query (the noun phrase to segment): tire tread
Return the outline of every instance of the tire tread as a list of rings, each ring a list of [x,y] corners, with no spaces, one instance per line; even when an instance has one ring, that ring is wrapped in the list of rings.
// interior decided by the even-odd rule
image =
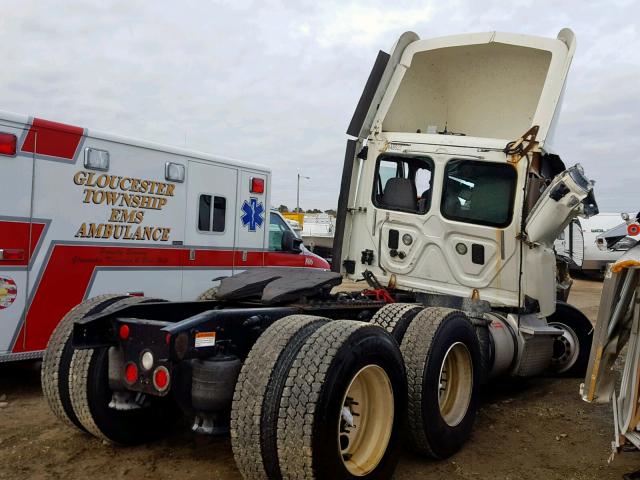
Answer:
[[[94,349],[74,350],[70,371],[69,387],[73,408],[79,421],[86,430],[93,435],[109,443],[114,443],[113,440],[104,434],[95,422],[90,408],[88,394],[88,380],[91,364],[95,351]],[[127,297],[105,308],[102,312],[107,313],[122,307],[139,303],[154,301],[156,299],[145,297]]]
[[[284,479],[310,479],[315,478],[313,459],[312,440],[315,417],[314,413],[327,372],[337,352],[353,333],[362,328],[377,328],[368,323],[349,320],[335,320],[321,327],[309,337],[298,354],[289,373],[281,401],[277,431],[278,453],[282,475]]]
[[[431,355],[433,340],[441,324],[452,314],[461,312],[459,310],[441,307],[427,307],[418,314],[410,324],[400,347],[405,363],[407,374],[408,395],[407,410],[407,429],[408,433],[407,438],[411,449],[434,458],[439,458],[430,445],[423,427],[424,421],[422,410],[423,394],[423,381],[426,367]]]
[[[231,416],[231,442],[237,467],[245,480],[262,479],[268,478],[263,459],[262,444],[263,440],[262,419],[264,412],[267,390],[271,385],[272,375],[290,341],[304,328],[311,325],[324,323],[328,321],[322,317],[307,315],[291,315],[278,321],[268,328],[257,340],[244,363],[237,382],[233,400]]]
[[[48,342],[43,358],[41,370],[41,383],[44,396],[51,410],[58,419],[67,425],[75,428],[82,429],[82,425],[77,418],[70,416],[64,406],[60,391],[61,386],[59,373],[64,349],[72,333],[74,322],[90,314],[99,304],[123,296],[115,294],[104,294],[89,299],[73,307],[63,318],[53,332]],[[71,414],[74,410],[69,405]]]

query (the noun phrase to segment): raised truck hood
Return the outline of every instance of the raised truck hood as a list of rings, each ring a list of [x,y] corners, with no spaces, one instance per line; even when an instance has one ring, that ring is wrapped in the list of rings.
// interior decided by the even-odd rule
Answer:
[[[394,46],[390,55],[384,54],[386,63],[377,85],[366,85],[375,91],[365,98],[364,93],[348,132],[352,136],[364,138],[371,132],[391,132],[437,134],[445,132],[470,137],[466,143],[474,144],[474,137],[508,140],[518,137],[534,125],[540,126],[537,138],[542,148],[551,135],[559,110],[567,74],[575,48],[575,37],[571,30],[563,28],[555,39],[496,32],[458,35],[422,40],[415,33],[409,32],[402,35]]]

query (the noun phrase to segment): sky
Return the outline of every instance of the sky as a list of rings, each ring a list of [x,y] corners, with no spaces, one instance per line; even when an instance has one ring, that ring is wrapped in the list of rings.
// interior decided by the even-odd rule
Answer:
[[[453,1],[245,1],[52,1],[0,0],[0,42],[3,59],[0,71],[0,109],[235,158],[271,167],[273,173],[272,204],[295,207],[297,172],[311,179],[301,181],[301,208],[336,208],[348,125],[378,50],[388,51],[402,31],[413,30],[422,38],[462,33],[500,31],[555,37],[561,28],[570,27],[576,34],[578,45],[569,77],[554,146],[567,165],[579,162],[596,182],[595,193],[602,212],[639,211],[640,159],[640,0],[580,1],[512,0],[503,2]]]

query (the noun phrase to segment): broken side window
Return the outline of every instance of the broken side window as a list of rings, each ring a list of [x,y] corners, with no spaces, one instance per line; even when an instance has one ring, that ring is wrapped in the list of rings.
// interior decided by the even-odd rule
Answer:
[[[379,208],[423,214],[430,210],[432,184],[433,162],[430,158],[399,155],[383,155],[378,158],[373,193],[373,204]]]

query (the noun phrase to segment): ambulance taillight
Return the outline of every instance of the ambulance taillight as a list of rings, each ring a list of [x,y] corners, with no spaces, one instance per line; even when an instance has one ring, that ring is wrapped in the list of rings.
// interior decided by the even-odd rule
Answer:
[[[0,260],[9,261],[20,261],[24,260],[25,255],[25,251],[22,249],[0,249]]]
[[[9,156],[15,156],[17,149],[17,139],[16,135],[5,133],[0,132],[0,155]]]
[[[257,193],[261,194],[264,193],[264,179],[252,177],[250,183],[250,193]]]

